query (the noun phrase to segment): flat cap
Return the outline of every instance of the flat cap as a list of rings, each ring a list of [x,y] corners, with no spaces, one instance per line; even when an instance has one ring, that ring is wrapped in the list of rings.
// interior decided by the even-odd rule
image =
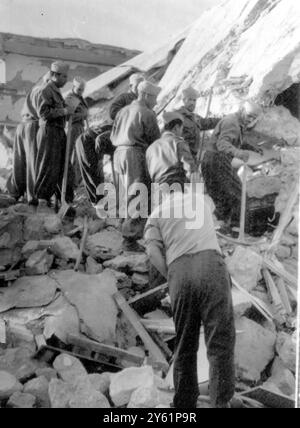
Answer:
[[[198,93],[194,88],[190,86],[182,90],[182,97],[189,98],[194,98],[196,99],[200,97],[199,91]]]
[[[164,111],[162,116],[164,124],[166,125],[171,122],[175,120],[180,120],[183,124],[184,120],[183,116],[179,113],[174,111],[169,111],[171,112]]]
[[[57,73],[64,74],[68,73],[69,67],[69,65],[65,63],[60,61],[57,61],[53,63],[52,62],[50,70],[53,72]]]
[[[145,78],[143,74],[141,73],[136,73],[132,74],[129,78],[129,83],[132,84],[136,84],[145,80]]]
[[[144,80],[138,86],[138,93],[143,92],[147,94],[157,96],[161,90],[162,89],[158,86],[148,81]]]

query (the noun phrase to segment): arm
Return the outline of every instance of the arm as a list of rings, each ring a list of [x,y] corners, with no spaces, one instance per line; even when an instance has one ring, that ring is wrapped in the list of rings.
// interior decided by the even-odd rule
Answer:
[[[187,179],[190,180],[193,173],[197,172],[197,167],[193,157],[190,151],[190,149],[187,143],[183,140],[178,143],[177,147],[178,153],[178,159],[182,162],[186,175]]]
[[[147,245],[147,253],[151,263],[160,273],[163,276],[167,279],[168,270],[167,267],[165,259],[160,248],[155,242],[156,241],[153,241]]]
[[[128,104],[127,97],[124,95],[126,94],[122,94],[120,95],[114,99],[109,109],[109,114],[111,119],[114,120],[115,120],[117,113]]]
[[[149,146],[155,141],[159,139],[161,135],[160,130],[158,126],[157,119],[155,114],[153,111],[149,111],[147,115],[144,120],[144,137]]]
[[[46,87],[40,94],[37,100],[37,108],[38,116],[45,121],[54,119],[65,116],[69,113],[68,112],[67,108],[53,108],[52,105],[52,101],[51,92]]]
[[[203,118],[199,116],[198,116],[196,121],[202,131],[212,130],[215,129],[215,128],[220,121],[222,119],[218,118],[212,118],[214,117],[208,118]]]
[[[238,125],[232,122],[224,121],[220,127],[220,133],[217,140],[216,144],[218,151],[228,154],[234,157],[240,158],[241,153],[242,151],[233,144],[234,140],[238,144],[239,144],[241,133],[241,131]]]

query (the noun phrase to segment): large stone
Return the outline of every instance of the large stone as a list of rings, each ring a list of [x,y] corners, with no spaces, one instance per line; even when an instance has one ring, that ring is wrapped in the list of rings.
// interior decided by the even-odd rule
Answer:
[[[50,407],[50,401],[48,392],[49,382],[44,376],[40,376],[29,381],[24,385],[24,393],[27,393],[32,395],[36,397],[37,401],[37,404],[39,407],[48,408]]]
[[[143,273],[147,273],[149,270],[149,262],[148,258],[146,254],[139,254],[125,253],[111,260],[104,262],[104,267],[109,268],[116,270],[136,272]]]
[[[50,248],[53,243],[53,241],[49,240],[37,241],[33,240],[27,242],[22,249],[22,255],[23,255],[25,259],[27,259],[34,253],[40,250],[44,250],[45,249]]]
[[[143,289],[149,285],[149,275],[137,273],[134,273],[132,277],[132,280],[134,287],[135,285],[135,289]]]
[[[152,387],[141,387],[137,389],[133,392],[131,396],[130,401],[127,407],[130,408],[154,408],[159,405],[160,401],[159,393],[158,389],[154,386],[150,386]]]
[[[9,408],[34,408],[36,404],[36,397],[30,394],[19,392],[15,392],[10,398],[7,404],[8,409]]]
[[[63,381],[71,383],[75,381],[79,377],[87,375],[87,371],[82,364],[78,359],[70,355],[66,354],[60,354],[55,360],[53,364],[54,369],[55,369],[60,377]]]
[[[60,285],[61,289],[70,303],[75,306],[78,312],[81,323],[81,332],[86,334],[90,338],[100,342],[106,341],[113,343],[115,339],[116,322],[118,310],[112,295],[117,292],[116,279],[110,272],[104,272],[98,275],[88,275],[71,271],[62,271],[52,275]]]
[[[48,232],[50,234],[54,234],[55,235],[60,233],[61,232],[63,228],[61,220],[58,215],[52,214],[44,217],[44,227],[47,233]]]
[[[232,288],[232,296],[234,312],[235,317],[238,318],[242,316],[252,307],[252,303],[246,295],[242,292],[236,288]]]
[[[281,181],[279,177],[270,176],[266,176],[252,177],[247,183],[247,196],[250,198],[254,198],[261,199],[268,195],[275,194],[279,194],[281,187]]]
[[[101,393],[106,395],[108,393],[111,381],[111,377],[110,373],[105,372],[101,374],[94,373],[96,374],[90,374],[87,376],[92,385],[96,391],[101,392]]]
[[[40,368],[36,370],[35,374],[37,377],[41,377],[41,376],[45,377],[50,383],[51,379],[57,379],[57,374],[56,370],[53,369],[49,367],[44,367],[46,368]]]
[[[47,276],[32,276],[28,277],[23,277],[16,280],[12,286],[0,292],[0,313],[12,308],[29,308],[45,306],[49,304],[54,298],[56,292],[57,286],[54,280]]]
[[[256,382],[260,381],[261,374],[274,357],[275,353],[275,349],[276,335],[253,321],[244,317],[236,320],[236,327],[237,333],[235,351],[235,358],[236,374],[239,379],[243,381]]]
[[[68,408],[69,406],[69,402],[71,398],[74,387],[70,384],[63,381],[59,379],[52,379],[49,384],[49,386],[48,390],[51,406],[51,408]]]
[[[0,370],[6,371],[10,373],[14,376],[20,381],[27,380],[33,376],[38,368],[41,368],[44,364],[39,362],[38,360],[33,359],[33,352],[26,348],[10,348],[5,351],[0,357]]]
[[[258,282],[261,278],[262,258],[256,253],[250,249],[244,247],[238,246],[231,257],[227,257],[226,262],[230,273],[237,282],[248,291],[252,290],[256,287]]]
[[[134,355],[136,355],[142,358],[144,358],[146,357],[145,352],[142,348],[135,346],[134,347],[130,347],[128,350],[128,352]],[[125,358],[123,358],[120,363],[123,366],[121,367],[127,368],[135,366],[135,365],[132,361]]]
[[[111,408],[107,398],[100,392],[95,390],[93,386],[88,377],[83,377],[76,380],[75,385],[74,383],[75,388],[73,393],[69,402],[69,407],[72,408]]]
[[[102,272],[103,272],[103,268],[101,264],[96,261],[93,257],[89,256],[88,255],[86,262],[86,273],[91,275],[98,274]]]
[[[271,377],[265,382],[263,386],[271,390],[275,385],[275,388],[279,389],[281,393],[287,396],[293,396],[295,393],[296,381],[295,377],[292,372],[285,367],[280,359],[281,358],[276,358],[273,364],[271,372]]]
[[[109,230],[107,229],[96,234],[89,236],[87,240],[86,247],[87,250],[92,257],[96,259],[107,260],[112,259],[120,254],[122,250],[122,234],[114,229]]]
[[[32,254],[27,261],[25,265],[26,269],[26,274],[29,275],[43,275],[47,273],[50,269],[52,265],[54,259],[53,255],[49,254],[48,254],[47,250],[41,250]]]
[[[117,288],[120,290],[124,288],[131,288],[132,286],[132,281],[130,277],[123,272],[107,268],[106,267],[105,272],[109,272],[112,274],[113,274],[117,281]]]
[[[146,366],[136,368],[128,368],[114,375],[111,382],[110,387],[110,396],[113,402],[117,406],[122,406],[129,403],[132,393],[137,389],[141,387],[146,388],[151,388],[155,385],[155,381],[154,374],[152,367]]]
[[[19,323],[8,322],[8,328],[7,330],[8,334],[8,338],[10,345],[10,347],[16,348],[17,347],[29,347],[27,348],[35,352],[36,346],[33,333],[24,325],[18,324]]]
[[[44,228],[44,216],[39,214],[37,215],[32,215],[26,218],[25,222],[24,223],[24,239],[25,241],[36,240],[40,240],[44,239],[46,234]]]
[[[65,237],[59,237],[54,239],[53,241],[54,243],[52,247],[51,246],[51,251],[56,257],[61,258],[65,260],[77,260],[77,258],[79,254],[79,249],[77,245],[73,242],[71,238],[67,237],[63,236]]]
[[[296,364],[297,346],[297,342],[296,337],[283,332],[278,334],[276,344],[276,350],[284,366],[294,373],[296,372]]]
[[[0,400],[4,400],[10,398],[10,396],[16,392],[20,392],[23,388],[20,382],[10,373],[4,371],[0,371]]]

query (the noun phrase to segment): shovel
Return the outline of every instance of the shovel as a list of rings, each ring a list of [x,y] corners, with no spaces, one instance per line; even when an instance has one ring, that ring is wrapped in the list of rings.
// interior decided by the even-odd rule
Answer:
[[[61,199],[61,207],[58,213],[58,216],[62,219],[64,218],[67,213],[69,209],[69,205],[66,201],[66,194],[67,184],[68,174],[70,155],[71,142],[72,122],[72,116],[69,117],[68,123],[67,140],[65,158],[64,170],[62,186]]]

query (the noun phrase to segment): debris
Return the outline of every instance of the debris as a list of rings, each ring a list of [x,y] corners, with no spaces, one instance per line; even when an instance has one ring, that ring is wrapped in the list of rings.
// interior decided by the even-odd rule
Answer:
[[[95,373],[93,374],[89,374],[87,377],[96,391],[100,392],[105,395],[109,392],[109,389],[111,381],[111,374],[109,373],[105,373],[97,374],[99,373]]]
[[[86,245],[86,249],[90,255],[95,259],[108,260],[112,259],[120,254],[122,250],[122,234],[114,229],[110,230],[106,229],[98,233],[90,236],[89,235]]]
[[[73,383],[74,387],[74,391],[71,396],[69,402],[69,408],[109,408],[111,407],[109,403],[107,398],[100,392],[95,389],[88,376],[79,378]]]
[[[143,314],[150,311],[149,310],[152,306],[157,307],[162,299],[165,295],[168,289],[168,284],[166,283],[154,288],[153,288],[146,292],[135,296],[128,301],[131,307],[132,307],[139,313]]]
[[[1,297],[0,306],[0,312],[4,312],[13,308],[29,308],[46,306],[53,301],[56,292],[57,286],[54,280],[47,276],[30,276],[28,277],[23,277],[16,280],[12,286],[0,292]]]
[[[148,331],[155,332],[161,334],[163,334],[176,335],[174,322],[172,318],[167,318],[169,319],[141,319],[141,322]]]
[[[263,385],[263,387],[269,390],[273,391],[274,387],[280,391],[283,394],[287,396],[294,396],[295,392],[296,385],[296,381],[295,377],[292,372],[285,367],[280,359],[281,358],[275,358],[273,365],[272,364],[271,376]]]
[[[9,408],[20,408],[18,409],[25,408],[34,408],[36,404],[36,397],[30,394],[19,392],[15,392],[10,398],[7,404],[8,409]]]
[[[143,342],[150,355],[151,361],[154,367],[163,370],[165,373],[168,369],[168,364],[162,352],[159,348],[153,341],[150,336],[142,325],[138,317],[134,311],[130,307],[122,295],[118,292],[114,294],[114,298],[117,304],[125,315]]]
[[[236,329],[239,333],[237,334],[235,352],[235,358],[236,374],[239,379],[244,381],[255,382],[260,381],[261,374],[268,364],[274,358],[275,352],[276,335],[250,319],[243,317],[236,321]]]
[[[272,392],[262,387],[257,387],[245,392],[238,395],[242,398],[244,397],[248,397],[258,401],[264,405],[268,408],[295,408],[295,401],[288,397],[282,394]]]
[[[98,274],[103,272],[103,268],[101,264],[96,262],[96,260],[90,256],[88,256],[86,260],[86,273],[92,275]]]
[[[233,256],[227,258],[226,260],[229,272],[238,283],[244,288],[248,291],[252,290],[256,287],[258,282],[261,278],[262,258],[256,253],[250,249],[239,246],[235,250]]]
[[[53,263],[54,258],[52,254],[48,254],[47,250],[42,250],[34,253],[30,256],[25,265],[26,269],[26,274],[29,275],[43,275],[47,273],[50,269]]]
[[[22,249],[22,255],[27,259],[35,252],[41,250],[50,249],[50,248],[54,243],[54,241],[50,240],[42,240],[40,241],[28,241],[24,246]]]
[[[74,269],[75,271],[79,271],[78,270],[82,257],[86,242],[88,234],[88,219],[86,215],[84,218],[84,224],[82,237],[80,246],[80,250],[78,255]]]
[[[117,286],[118,290],[122,290],[124,288],[131,288],[132,286],[132,281],[130,277],[123,272],[118,271],[113,269],[106,268],[105,271],[105,272],[109,272],[114,275],[117,280]]]
[[[65,260],[77,260],[77,259],[79,255],[79,250],[76,244],[68,237],[58,237],[53,240],[54,243],[50,250],[57,257],[61,258]]]
[[[133,285],[138,286],[140,286],[142,289],[148,286],[149,284],[149,276],[144,274],[134,273],[132,277],[132,279]]]
[[[12,270],[2,273],[0,273],[0,281],[3,281],[8,282],[13,281],[20,277],[20,270]]]
[[[38,215],[40,214],[36,215],[31,215],[27,217],[24,223],[24,240],[27,241],[36,240],[36,241],[45,239],[44,220],[44,215]]]
[[[118,256],[111,260],[104,262],[104,267],[122,271],[127,270],[131,272],[135,272],[146,273],[149,271],[149,262],[148,257],[144,254],[133,254],[125,253],[119,256]]]
[[[160,403],[158,390],[154,385],[149,387],[145,387],[143,386],[138,388],[132,393],[129,404],[128,404],[127,408],[155,408]]]
[[[276,282],[276,285],[282,302],[288,315],[292,313],[292,310],[288,295],[285,285],[284,281],[282,278],[278,278]]]
[[[17,378],[21,382],[30,378],[34,375],[37,369],[43,367],[43,364],[40,363],[32,358],[33,356],[33,352],[27,348],[17,347],[19,348],[12,348],[6,349],[2,355],[0,355],[0,370],[6,371],[10,373]]]
[[[24,389],[23,392],[26,393],[30,394],[36,397],[38,407],[47,408],[51,407],[50,406],[50,401],[48,391],[49,382],[48,381],[45,376],[40,376],[29,381],[24,385]]]
[[[61,232],[63,228],[62,223],[60,219],[57,215],[53,214],[51,215],[46,215],[44,218],[44,227],[47,233],[48,232],[50,234],[56,235],[60,233]]]
[[[66,382],[72,383],[77,379],[82,376],[87,375],[86,370],[82,364],[78,359],[66,354],[62,354],[57,357],[53,363],[53,366],[62,380]]]
[[[144,361],[146,357],[145,351],[141,347],[133,346],[135,347],[130,347],[127,351],[130,355],[131,356],[133,355],[139,357],[144,363]],[[121,361],[121,363],[122,367],[127,368],[131,367],[133,366],[132,361],[132,359],[127,357],[128,356],[124,356],[124,357]]]
[[[281,324],[283,324],[286,320],[286,315],[287,315],[286,311],[282,302],[277,288],[270,273],[267,269],[263,268],[263,274],[267,288],[269,292],[274,309],[275,314],[274,315],[277,321]]]
[[[297,346],[295,337],[283,332],[280,332],[277,337],[276,346],[276,350],[284,366],[294,373],[296,372],[296,355],[297,351],[296,348]]]
[[[17,380],[15,376],[8,372],[0,370],[0,400],[4,400],[10,398],[10,396],[16,392],[21,391],[22,391],[23,387],[21,383]]]
[[[140,387],[149,388],[153,387],[155,383],[154,374],[152,367],[148,366],[144,366],[140,368],[127,368],[116,374],[112,378],[110,386],[110,396],[115,406],[122,406],[129,403],[131,396],[134,391]]]
[[[49,367],[50,368],[46,367],[44,368],[40,368],[36,370],[35,374],[37,377],[41,377],[41,376],[45,377],[50,383],[51,379],[57,379],[57,374],[56,370],[53,369]]]
[[[49,388],[48,390],[51,406],[51,408],[68,408],[69,406],[69,402],[71,398],[74,387],[68,383],[65,382],[59,379],[52,379],[49,384]]]
[[[34,337],[31,331],[24,325],[19,324],[8,321],[8,326],[7,330],[10,344],[13,347],[26,347],[30,350],[35,351],[35,348]]]
[[[6,324],[4,320],[0,318],[0,345],[5,345],[6,343]]]

